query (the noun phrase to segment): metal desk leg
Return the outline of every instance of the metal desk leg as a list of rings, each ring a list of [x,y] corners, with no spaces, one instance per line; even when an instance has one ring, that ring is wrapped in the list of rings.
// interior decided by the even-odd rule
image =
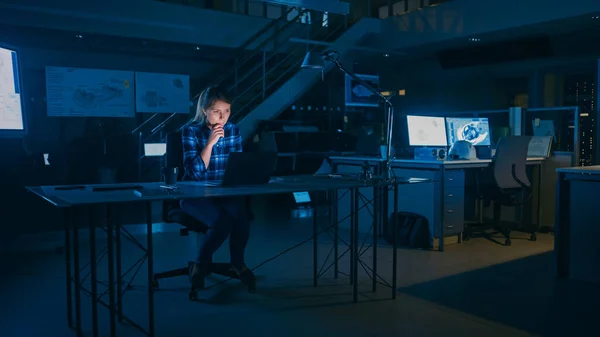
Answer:
[[[76,223],[73,218],[73,221],[71,223],[73,234],[73,258],[74,270],[73,280],[75,287],[75,324],[77,337],[82,337],[83,335],[81,319],[81,289],[80,266],[80,262],[78,228]],[[72,216],[74,217],[73,210],[71,210]]]
[[[115,223],[115,237],[116,273],[117,310],[117,315],[119,322],[122,322],[123,316],[123,312],[122,299],[123,295],[122,288],[123,283],[122,274],[122,262],[121,239],[121,229],[120,218]]]
[[[570,220],[571,200],[570,196],[571,192],[570,183],[567,179],[565,173],[557,173],[556,190],[556,197],[555,202],[556,206],[555,211],[555,224],[554,229],[555,233],[554,244],[554,248],[556,259],[556,275],[558,279],[568,279],[570,274]]]
[[[90,278],[91,284],[92,322],[92,332],[94,337],[99,337],[98,322],[98,309],[97,272],[96,249],[96,237],[93,214],[94,213],[90,212],[89,225],[89,233],[90,255]]]
[[[372,291],[376,293],[377,283],[377,267],[378,239],[379,217],[379,198],[381,194],[381,187],[375,185],[373,192],[373,245],[372,273]]]
[[[66,280],[66,290],[67,294],[66,299],[67,303],[67,320],[69,328],[73,328],[73,321],[72,288],[72,274],[71,251],[71,227],[72,217],[70,213],[70,209],[65,212],[65,233],[64,242],[65,252],[64,250],[65,258]]]
[[[351,276],[353,285],[353,302],[356,303],[358,302],[358,261],[360,253],[359,254],[358,240],[358,229],[359,215],[358,217],[359,201],[358,195],[359,193],[358,188],[353,188],[351,192],[352,212],[352,220],[351,224],[352,237],[353,239],[351,243],[352,247],[352,272]]]
[[[107,204],[106,209],[106,228],[107,236],[108,270],[108,286],[109,304],[110,326],[110,337],[116,337],[116,319],[117,311],[115,307],[115,276],[114,263],[115,255],[114,257],[113,226],[113,220],[111,216],[111,206]]]
[[[316,211],[317,210],[313,211],[313,286],[316,287],[318,286],[318,256],[317,258],[318,250],[318,234],[317,213]]]
[[[538,164],[536,169],[537,171],[537,211],[536,209],[537,224],[535,232],[538,232],[541,228],[542,224],[541,217],[542,212],[541,211],[542,205],[541,201],[542,177],[542,171],[543,173],[542,166],[544,164]]]
[[[349,197],[350,203],[350,242],[349,250],[350,256],[350,269],[349,267],[350,272],[349,279],[351,285],[354,281],[354,271],[355,273],[354,266],[355,249],[354,240],[354,230],[355,222],[354,224],[355,219],[354,215],[357,211],[357,208],[355,207],[353,189],[349,189],[350,199]]]
[[[151,203],[147,201],[146,206],[147,237],[147,257],[148,285],[148,337],[155,337],[154,318],[154,291],[153,282],[154,278],[153,265],[153,251],[152,214],[152,210]]]
[[[393,207],[394,213],[392,227],[392,237],[394,238],[393,243],[393,249],[392,284],[392,299],[396,299],[397,293],[397,252],[398,244],[397,235],[398,225],[397,221],[398,207],[398,185],[396,182],[393,186],[394,190]]]
[[[331,200],[332,206],[330,211],[331,215],[331,219],[334,231],[334,278],[337,279],[339,272],[339,255],[338,238],[339,232],[338,211],[338,207],[339,203],[338,196],[338,190],[332,190],[332,196]]]
[[[445,222],[444,196],[445,174],[445,166],[442,164],[440,167],[440,223],[439,246],[439,251],[444,252],[444,239],[445,235],[444,230],[445,226],[444,222]]]

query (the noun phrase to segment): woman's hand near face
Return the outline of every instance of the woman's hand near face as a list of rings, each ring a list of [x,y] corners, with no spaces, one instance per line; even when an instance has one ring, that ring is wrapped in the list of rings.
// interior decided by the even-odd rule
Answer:
[[[213,146],[217,143],[219,139],[224,137],[224,130],[222,125],[218,124],[214,125],[211,131],[211,133],[208,140],[208,145]]]

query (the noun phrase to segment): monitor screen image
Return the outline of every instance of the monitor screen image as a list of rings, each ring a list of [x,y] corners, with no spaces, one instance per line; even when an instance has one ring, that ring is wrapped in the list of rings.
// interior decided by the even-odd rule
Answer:
[[[446,122],[448,137],[448,145],[453,145],[456,141],[463,140],[467,141],[475,146],[491,146],[491,138],[488,118],[446,118]]]
[[[13,50],[0,47],[0,131],[24,131],[24,121],[22,107],[22,100],[17,53]]]
[[[407,119],[409,142],[411,146],[447,146],[447,139],[445,123],[445,119],[442,117],[416,116],[412,116],[408,115]]]

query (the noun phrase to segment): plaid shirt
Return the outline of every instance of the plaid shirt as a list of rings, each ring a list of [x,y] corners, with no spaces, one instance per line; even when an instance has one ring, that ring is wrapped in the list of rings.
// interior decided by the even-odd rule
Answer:
[[[242,139],[238,127],[232,123],[228,123],[224,125],[224,137],[219,139],[217,143],[213,147],[208,167],[207,168],[201,157],[201,153],[208,141],[211,130],[203,123],[195,123],[183,129],[182,135],[184,167],[184,180],[207,181],[218,181],[223,179],[224,174],[230,152],[242,152]]]

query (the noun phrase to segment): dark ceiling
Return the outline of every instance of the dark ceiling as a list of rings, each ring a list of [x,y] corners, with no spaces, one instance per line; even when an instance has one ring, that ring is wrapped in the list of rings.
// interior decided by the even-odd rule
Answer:
[[[111,53],[140,56],[147,56],[159,58],[183,60],[194,60],[207,62],[220,63],[231,58],[233,50],[228,48],[209,47],[180,43],[95,34],[78,34],[77,32],[27,27],[20,27],[0,25],[3,36],[3,41],[16,47],[31,48],[100,53]]]

